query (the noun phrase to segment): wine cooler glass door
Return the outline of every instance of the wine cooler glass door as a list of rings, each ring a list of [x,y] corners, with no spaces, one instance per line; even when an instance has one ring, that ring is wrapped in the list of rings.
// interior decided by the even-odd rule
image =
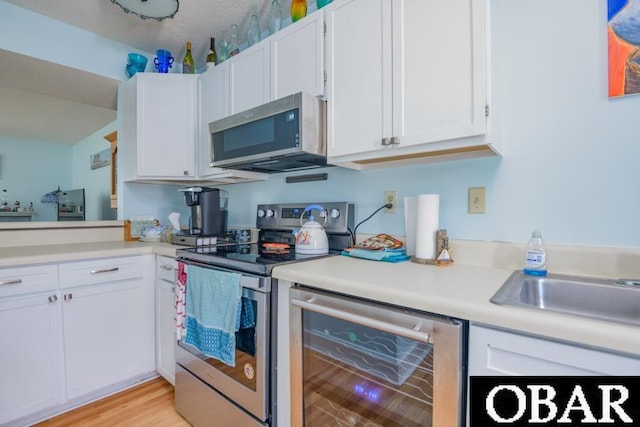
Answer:
[[[461,420],[464,383],[462,346],[464,322],[335,295],[298,286],[291,293],[291,347],[292,385],[292,425],[317,426],[427,426],[450,427],[458,426]]]

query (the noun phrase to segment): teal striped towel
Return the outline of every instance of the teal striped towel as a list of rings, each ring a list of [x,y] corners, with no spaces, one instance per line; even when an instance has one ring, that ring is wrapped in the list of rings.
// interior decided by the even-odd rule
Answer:
[[[392,262],[399,262],[408,260],[411,258],[406,253],[405,248],[393,249],[388,249],[374,250],[355,248],[357,249],[351,249],[347,251],[342,251],[342,255],[359,258],[377,261]]]
[[[202,268],[188,265],[186,292],[186,318],[184,343],[192,345],[205,355],[215,358],[230,366],[235,366],[236,331],[240,320],[242,289],[240,285],[240,274]]]

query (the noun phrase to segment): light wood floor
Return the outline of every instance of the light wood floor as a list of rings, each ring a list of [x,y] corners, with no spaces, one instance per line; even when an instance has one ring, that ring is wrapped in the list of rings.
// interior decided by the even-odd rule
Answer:
[[[191,426],[174,409],[174,387],[162,378],[158,378],[148,382],[58,416],[36,425],[36,427],[61,427],[72,426],[113,427],[117,426],[128,427],[183,427]]]

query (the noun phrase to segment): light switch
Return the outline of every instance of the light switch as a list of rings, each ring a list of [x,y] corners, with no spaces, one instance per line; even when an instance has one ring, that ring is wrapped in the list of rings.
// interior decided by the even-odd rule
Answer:
[[[486,208],[485,187],[473,187],[468,189],[468,214],[483,214],[486,212]]]

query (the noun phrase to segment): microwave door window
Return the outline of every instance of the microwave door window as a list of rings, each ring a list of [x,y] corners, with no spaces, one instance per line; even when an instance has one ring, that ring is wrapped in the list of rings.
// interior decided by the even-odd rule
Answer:
[[[299,129],[298,110],[294,109],[227,129],[213,132],[212,137],[214,162],[233,159],[285,149],[294,148],[299,145]]]

